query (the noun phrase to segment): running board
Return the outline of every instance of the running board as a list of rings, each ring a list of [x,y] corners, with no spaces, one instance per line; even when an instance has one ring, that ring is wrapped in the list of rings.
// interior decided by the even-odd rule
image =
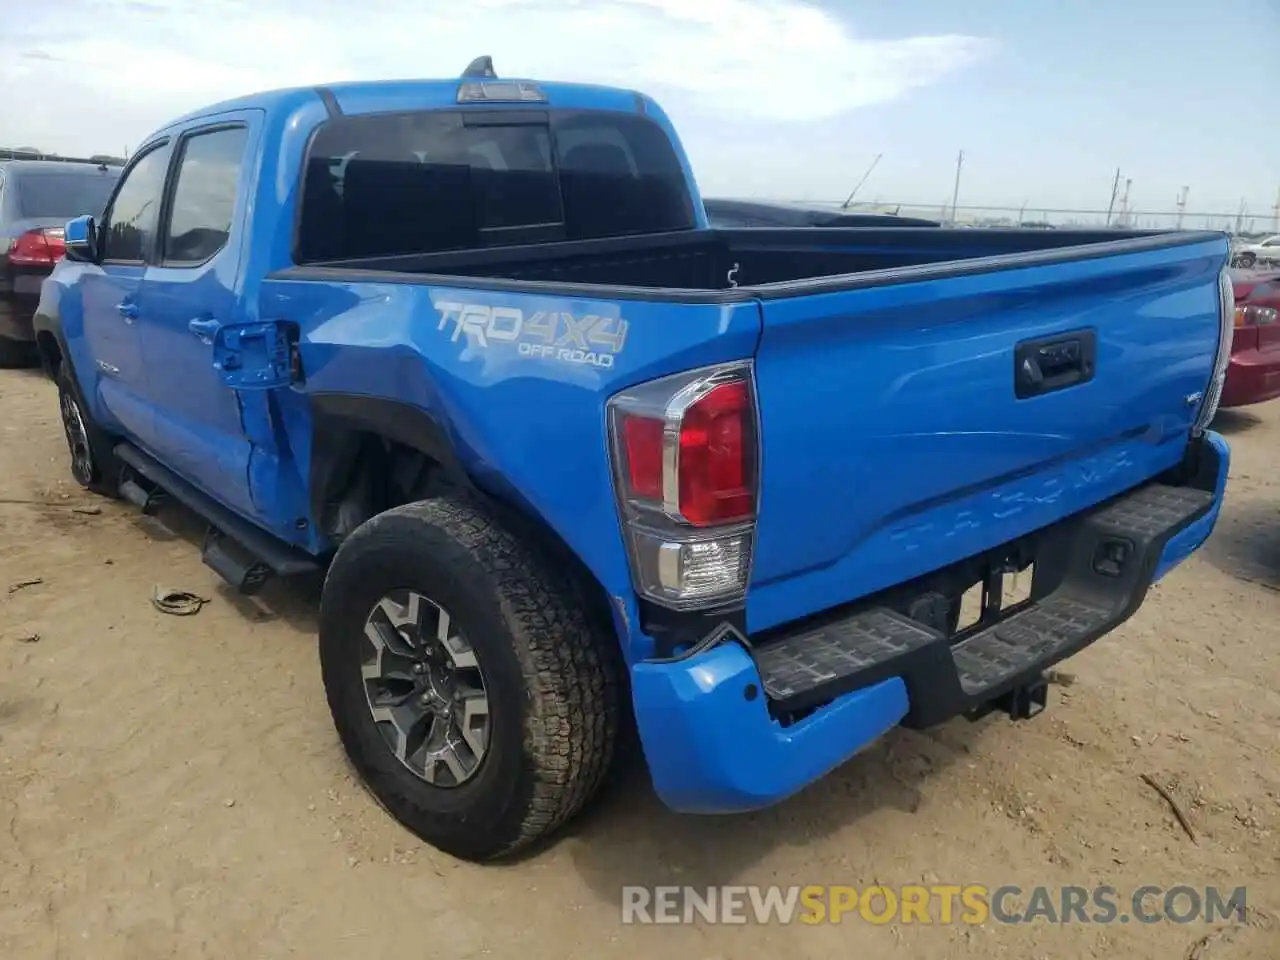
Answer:
[[[315,559],[266,533],[219,503],[140,450],[128,444],[119,444],[113,451],[116,457],[142,477],[206,520],[213,529],[205,540],[204,561],[241,592],[256,592],[268,571],[279,576],[295,576],[318,572],[321,568]],[[155,498],[130,480],[146,503]],[[126,498],[136,503],[129,492],[122,491]]]
[[[132,476],[127,475],[131,471],[125,471],[126,475],[122,478],[118,488],[121,496],[127,501],[138,507],[145,516],[154,517],[166,499],[166,495],[164,491],[155,486],[145,487],[137,482]]]

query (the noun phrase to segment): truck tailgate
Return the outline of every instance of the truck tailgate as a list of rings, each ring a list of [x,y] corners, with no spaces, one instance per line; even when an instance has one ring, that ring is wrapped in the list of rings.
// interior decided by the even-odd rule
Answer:
[[[1190,242],[1175,236],[1107,245],[1111,250],[1062,249],[1027,261],[1011,258],[858,276],[841,289],[799,285],[762,287],[763,331],[755,361],[762,434],[761,499],[748,610],[750,630],[765,629],[835,606],[983,552],[1123,492],[1178,463],[1211,375],[1219,340],[1219,275],[1226,262],[1226,241],[1199,236]]]

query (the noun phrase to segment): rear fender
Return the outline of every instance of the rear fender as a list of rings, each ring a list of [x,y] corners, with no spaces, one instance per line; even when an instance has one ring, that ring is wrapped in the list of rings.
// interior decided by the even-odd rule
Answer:
[[[633,626],[639,622],[618,518],[606,438],[605,405],[610,396],[631,385],[681,370],[752,357],[759,336],[760,315],[757,303],[669,303],[640,298],[605,299],[430,285],[422,275],[364,274],[344,281],[336,268],[279,274],[264,285],[263,317],[285,317],[300,324],[299,350],[306,380],[302,387],[316,411],[340,407],[348,422],[362,422],[431,455],[457,477],[541,522],[577,557],[608,595],[630,661],[650,655],[652,643]]]

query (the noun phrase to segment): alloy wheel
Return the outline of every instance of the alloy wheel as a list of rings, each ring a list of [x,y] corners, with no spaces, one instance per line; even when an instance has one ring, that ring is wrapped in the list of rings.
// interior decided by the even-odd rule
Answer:
[[[360,667],[368,705],[378,729],[397,759],[415,775],[436,787],[453,788],[474,777],[488,750],[490,734],[489,702],[483,676],[475,652],[444,607],[419,592],[398,589],[380,599],[366,618]]]

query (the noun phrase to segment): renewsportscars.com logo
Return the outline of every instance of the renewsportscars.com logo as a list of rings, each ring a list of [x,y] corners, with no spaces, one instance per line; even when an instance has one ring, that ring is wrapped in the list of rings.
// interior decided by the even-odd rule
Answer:
[[[1245,921],[1247,888],[1142,885],[1125,894],[1110,886],[1033,887],[935,884],[861,887],[839,885],[690,887],[686,886],[623,886],[620,916],[624,924],[835,924],[850,921],[878,924],[1018,924],[1043,923],[1050,924],[1175,923]]]

